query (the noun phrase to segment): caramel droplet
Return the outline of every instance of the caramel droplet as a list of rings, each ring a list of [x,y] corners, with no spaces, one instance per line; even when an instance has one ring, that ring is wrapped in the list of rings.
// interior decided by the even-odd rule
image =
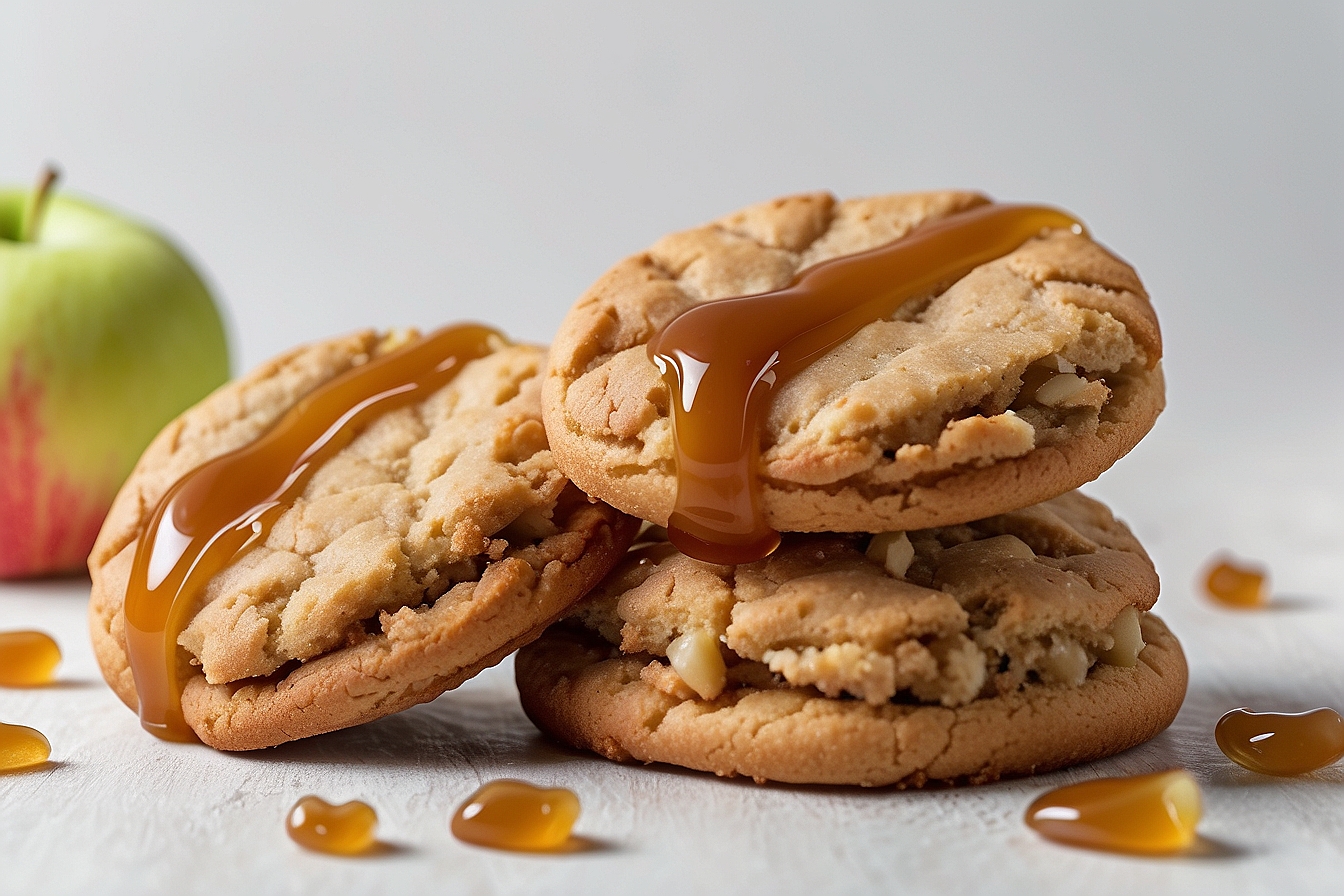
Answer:
[[[0,722],[0,772],[17,771],[40,765],[46,762],[50,755],[50,744],[46,737],[37,730],[24,726]]]
[[[172,486],[160,502],[138,541],[125,601],[127,651],[136,686],[142,726],[163,739],[189,741],[197,739],[183,717],[180,702],[181,680],[189,673],[175,643],[196,604],[196,596],[215,573],[256,544],[265,540],[273,524],[301,493],[314,472],[377,417],[393,409],[422,401],[452,380],[467,362],[487,355],[506,340],[495,331],[482,326],[462,325],[443,329],[389,353],[354,367],[308,394],[259,439],[197,467]]]
[[[51,683],[55,669],[61,660],[61,652],[54,639],[41,631],[18,631],[0,632],[0,685],[14,687],[36,686]]]
[[[1104,778],[1053,790],[1035,800],[1026,812],[1026,823],[1046,838],[1070,845],[1102,850],[1146,854],[1174,853],[1188,848],[1196,839],[1195,829],[1202,813],[1199,787],[1192,777],[1182,769],[1125,778]]]
[[[567,842],[581,809],[577,795],[566,789],[542,789],[521,781],[507,779],[490,782],[478,790],[458,809],[451,822],[451,830],[459,840],[477,845],[500,849],[526,851],[543,851],[556,849]]]
[[[1224,560],[1215,564],[1208,572],[1205,583],[1207,593],[1217,602],[1237,608],[1257,608],[1265,606],[1268,601],[1268,590],[1264,571],[1255,567],[1236,564],[1230,560]]]
[[[1250,770],[1266,775],[1287,776],[1305,774],[1331,765],[1344,757],[1344,719],[1335,709],[1323,708],[1295,714],[1267,712],[1257,713],[1241,708],[1226,713],[1215,726],[1215,738],[1222,752],[1235,762]]]
[[[710,563],[748,563],[768,555],[779,545],[779,536],[764,520],[756,481],[760,422],[771,398],[786,381],[870,323],[891,316],[904,303],[953,283],[980,265],[1006,255],[1047,229],[1083,229],[1075,219],[1060,211],[1044,207],[987,204],[923,224],[886,246],[823,262],[802,271],[782,290],[697,304],[674,319],[648,343],[648,352],[671,391],[677,478],[675,506],[667,526],[669,540],[687,555]]]
[[[286,819],[286,829],[289,836],[303,847],[316,851],[342,855],[355,855],[367,851],[375,842],[377,815],[372,807],[362,801],[352,801],[339,805],[330,804],[316,796],[310,795],[302,798],[292,807]]]

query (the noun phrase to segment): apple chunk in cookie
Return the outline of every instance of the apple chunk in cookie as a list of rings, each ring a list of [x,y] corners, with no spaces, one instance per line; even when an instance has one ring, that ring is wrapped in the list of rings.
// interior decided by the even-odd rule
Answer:
[[[780,549],[768,559],[730,568],[694,561],[662,542],[642,543],[564,622],[519,655],[517,670],[524,707],[540,727],[569,743],[608,755],[799,783],[920,784],[927,780],[979,781],[1051,768],[1115,752],[1153,736],[1171,721],[1185,691],[1185,670],[1178,646],[1149,610],[1157,598],[1158,578],[1141,546],[1105,507],[1074,492],[1024,509],[966,524],[903,533],[786,535]],[[794,744],[771,739],[788,727],[794,731]],[[951,747],[954,728],[973,741]],[[825,742],[824,757],[803,745]]]
[[[539,418],[539,374],[545,351],[508,343],[485,329],[463,327],[424,337],[365,333],[300,348],[220,390],[169,426],[150,447],[119,496],[92,555],[91,630],[103,674],[128,706],[139,709],[146,727],[172,735],[178,720],[206,743],[224,749],[252,749],[367,721],[429,699],[498,661],[558,617],[617,561],[634,534],[636,522],[580,494],[554,467]],[[381,383],[366,397],[351,385],[419,356],[433,375],[410,392]],[[405,393],[414,398],[362,420],[357,413],[379,399]],[[278,499],[250,479],[270,476],[286,489]],[[162,540],[166,519],[189,543]],[[152,609],[160,613],[158,630],[145,620]],[[209,546],[236,539],[221,555]],[[307,427],[321,439],[294,436]]]

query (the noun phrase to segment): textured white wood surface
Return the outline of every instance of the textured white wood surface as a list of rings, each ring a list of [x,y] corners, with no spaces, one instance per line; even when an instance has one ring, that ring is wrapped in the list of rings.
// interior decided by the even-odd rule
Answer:
[[[1192,668],[1190,695],[1175,725],[1151,743],[1109,760],[1044,777],[956,791],[902,792],[763,786],[660,767],[623,767],[554,746],[542,739],[519,710],[508,663],[430,704],[373,724],[250,756],[158,742],[145,733],[99,678],[85,635],[85,580],[0,585],[0,628],[37,627],[54,633],[66,653],[57,685],[31,690],[0,690],[0,718],[42,729],[53,743],[52,763],[41,771],[0,776],[0,893],[389,892],[485,893],[842,892],[958,893],[1339,892],[1344,866],[1344,765],[1293,781],[1262,778],[1230,764],[1213,745],[1212,726],[1221,713],[1239,705],[1287,711],[1344,703],[1344,609],[1339,582],[1344,566],[1344,478],[1331,461],[1339,438],[1301,439],[1275,464],[1256,445],[1173,444],[1156,437],[1090,489],[1113,504],[1147,542],[1165,578],[1160,610],[1186,645]],[[1028,802],[1047,787],[1102,775],[1144,772],[1178,765],[1193,771],[1205,792],[1204,842],[1194,855],[1173,859],[1141,859],[1079,851],[1040,841],[1020,820]],[[572,788],[582,797],[581,850],[558,856],[513,855],[466,846],[451,838],[447,821],[458,804],[481,783],[501,775]],[[377,807],[384,850],[371,858],[341,859],[304,852],[285,837],[282,818],[295,799],[310,792],[332,800],[363,799]],[[1214,608],[1191,585],[1206,557],[1224,547],[1269,562],[1275,576],[1276,609],[1240,613]]]

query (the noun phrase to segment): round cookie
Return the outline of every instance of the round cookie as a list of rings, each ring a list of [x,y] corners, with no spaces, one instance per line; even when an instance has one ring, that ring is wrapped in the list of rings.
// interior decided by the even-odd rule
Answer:
[[[953,524],[1036,503],[1092,480],[1133,447],[1150,428],[1164,405],[1160,333],[1152,308],[1135,271],[1086,236],[1063,230],[1046,232],[1004,257],[979,267],[938,294],[909,302],[890,319],[871,323],[785,384],[774,397],[760,432],[759,490],[766,523],[780,532],[899,530]],[[543,397],[546,428],[560,468],[583,490],[641,518],[665,525],[676,498],[676,477],[669,391],[647,353],[647,342],[671,320],[694,304],[781,288],[805,267],[890,243],[920,225],[988,202],[974,193],[940,192],[839,201],[827,194],[809,194],[754,206],[702,227],[671,235],[611,268],[571,309],[553,343]]]
[[[538,635],[619,561],[638,528],[638,522],[580,493],[554,466],[540,419],[539,393],[545,350],[531,346],[501,344],[493,353],[465,364],[456,378],[422,402],[383,414],[316,471],[299,498],[278,518],[266,538],[211,577],[177,643],[191,665],[181,695],[183,716],[203,742],[224,750],[254,749],[361,723],[433,699]],[[132,710],[138,703],[126,648],[124,605],[137,540],[165,492],[185,473],[260,436],[305,395],[345,372],[416,337],[364,332],[295,349],[221,388],[170,424],[150,445],[116,499],[89,559],[92,587],[90,626],[95,653],[108,684]]]
[[[752,564],[726,568],[694,561],[664,544],[643,543],[563,621],[517,655],[516,675],[524,709],[538,727],[563,741],[613,759],[665,762],[706,771],[794,783],[920,786],[930,782],[977,783],[1048,770],[1106,756],[1148,740],[1171,723],[1183,700],[1187,675],[1181,647],[1160,620],[1147,612],[1157,597],[1157,576],[1137,540],[1101,505],[1074,492],[1029,508],[967,524],[890,536],[788,535],[774,556]],[[709,635],[718,655],[688,655],[684,643]]]

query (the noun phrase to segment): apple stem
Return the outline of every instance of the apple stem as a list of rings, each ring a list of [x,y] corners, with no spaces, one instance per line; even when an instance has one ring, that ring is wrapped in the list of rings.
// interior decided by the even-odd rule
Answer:
[[[30,195],[19,230],[18,238],[19,242],[33,242],[37,239],[48,200],[60,175],[59,169],[51,163],[47,163],[39,176],[38,183]]]

